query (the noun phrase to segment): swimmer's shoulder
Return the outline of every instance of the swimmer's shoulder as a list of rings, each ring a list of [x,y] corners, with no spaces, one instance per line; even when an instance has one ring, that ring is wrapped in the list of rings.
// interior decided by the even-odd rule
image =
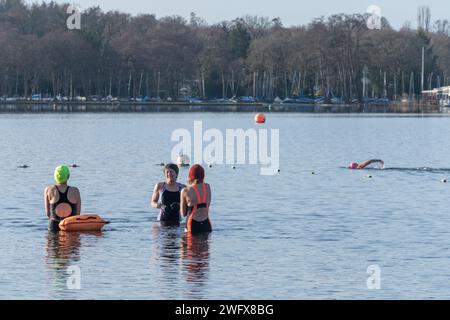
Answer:
[[[165,182],[159,182],[155,185],[154,189],[157,193],[158,192],[162,190],[164,183]]]
[[[50,195],[50,190],[52,186],[47,186],[44,191],[44,196],[47,197],[48,197],[49,193]]]
[[[191,188],[190,190],[189,186],[185,186],[181,188],[180,196],[183,198],[189,198],[191,197],[190,192]]]
[[[68,197],[70,202],[76,203],[81,200],[81,197],[80,190],[76,187],[69,186]]]
[[[55,185],[50,185],[46,187],[45,192],[47,194],[51,194],[57,191],[57,189]]]
[[[59,194],[59,190],[56,185],[51,185],[46,188],[45,193],[49,200],[51,201],[58,198]]]
[[[194,197],[195,193],[195,192],[192,186],[188,185],[186,185],[182,190],[181,192],[183,193],[189,197]]]
[[[69,192],[71,192],[71,193],[79,195],[80,193],[80,192],[79,188],[72,186],[67,187],[69,188]]]

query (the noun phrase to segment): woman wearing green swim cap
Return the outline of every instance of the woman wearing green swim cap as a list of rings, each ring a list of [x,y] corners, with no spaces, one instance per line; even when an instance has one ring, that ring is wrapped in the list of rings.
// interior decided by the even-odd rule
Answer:
[[[70,172],[68,166],[60,166],[55,169],[54,178],[57,184],[46,187],[44,194],[46,215],[49,219],[49,231],[59,231],[59,223],[66,218],[73,216],[80,215],[81,211],[81,199],[79,190],[75,187],[71,187],[67,184],[70,177]]]

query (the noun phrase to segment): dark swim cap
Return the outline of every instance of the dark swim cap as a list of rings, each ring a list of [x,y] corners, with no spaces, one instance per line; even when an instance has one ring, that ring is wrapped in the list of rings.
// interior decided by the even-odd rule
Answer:
[[[205,173],[204,169],[201,165],[195,164],[197,165],[192,166],[189,172],[189,180],[192,181],[196,180],[200,183],[203,183],[204,181]]]
[[[167,164],[164,168],[164,173],[165,171],[170,169],[175,171],[177,178],[179,174],[179,167],[177,165],[173,164]]]

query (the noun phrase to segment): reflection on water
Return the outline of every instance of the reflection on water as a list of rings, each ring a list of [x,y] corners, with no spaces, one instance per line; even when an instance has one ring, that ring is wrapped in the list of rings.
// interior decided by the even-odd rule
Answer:
[[[48,231],[47,237],[46,248],[46,257],[49,261],[48,265],[52,266],[56,269],[63,269],[78,262],[80,258],[80,248],[81,244],[80,237],[80,233],[66,232],[56,232]]]
[[[210,259],[209,246],[210,234],[200,235],[193,235],[184,233],[183,228],[175,227],[165,227],[158,224],[153,224],[151,231],[153,248],[153,258],[151,262],[158,261],[159,263],[158,267],[161,272],[161,281],[168,285],[177,287],[181,285],[183,280],[189,285],[188,294],[189,298],[195,298],[204,297],[204,295],[200,295],[204,286],[208,283]]]
[[[62,232],[64,231],[56,232],[48,231],[46,245],[45,247],[46,253],[45,259],[46,265],[52,271],[52,281],[54,288],[62,291],[67,290],[67,280],[69,276],[67,272],[69,267],[78,266],[81,260],[80,249],[82,245],[82,235],[98,237],[102,237],[102,232],[85,232],[81,233],[77,232]]]
[[[67,270],[70,266],[77,265],[80,260],[80,249],[81,243],[80,238],[80,234],[78,233],[56,232],[48,231],[46,245],[46,265],[51,271],[49,274],[50,278],[49,281],[54,289],[60,292],[64,292],[67,288]]]
[[[151,229],[153,258],[150,263],[159,262],[158,269],[161,273],[161,281],[169,285],[176,285],[179,281],[178,277],[180,265],[180,228],[176,227],[165,227],[157,223],[153,224]]]
[[[188,233],[182,236],[182,256],[183,274],[187,283],[192,284],[192,285],[189,291],[189,298],[198,299],[203,296],[202,289],[208,281],[209,275],[209,269],[210,259],[209,246],[210,234],[194,235]]]

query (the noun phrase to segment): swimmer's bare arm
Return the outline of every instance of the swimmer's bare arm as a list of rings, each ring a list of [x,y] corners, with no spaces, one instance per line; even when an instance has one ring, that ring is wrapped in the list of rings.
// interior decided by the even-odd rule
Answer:
[[[77,215],[77,216],[81,215],[81,197],[79,189],[75,187],[70,187],[69,193],[68,197],[70,202],[76,204],[76,210],[75,215]]]
[[[208,206],[212,205],[211,204],[212,198],[212,193],[211,188],[209,184],[207,184],[207,189],[208,187],[209,192],[207,200],[208,202]]]
[[[50,220],[50,205],[48,197],[48,193],[49,187],[47,187],[44,192],[44,196],[45,210],[47,216]]]
[[[161,184],[159,183],[155,185],[154,191],[152,197],[151,204],[152,208],[159,209],[160,209],[160,204],[158,203],[160,195],[160,189]]]
[[[361,169],[363,169],[370,165],[375,163],[379,163],[384,166],[384,162],[385,161],[376,159],[374,160],[368,160],[360,164],[358,168]]]
[[[78,198],[77,205],[77,211],[76,215],[78,216],[81,215],[81,197],[80,192],[78,188],[75,188],[75,190],[77,194],[77,200]]]
[[[187,215],[187,199],[186,201],[187,189],[185,188],[183,188],[182,192],[181,190],[180,203],[180,210],[183,217],[186,217]]]

